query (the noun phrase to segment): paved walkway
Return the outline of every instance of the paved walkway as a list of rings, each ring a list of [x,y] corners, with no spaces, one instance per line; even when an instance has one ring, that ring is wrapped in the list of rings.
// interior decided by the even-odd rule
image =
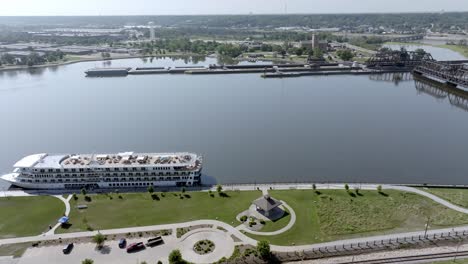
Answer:
[[[66,199],[61,195],[55,195],[52,197],[55,197],[61,200],[65,205],[65,211],[64,215],[68,217],[71,209],[70,206],[70,201],[73,196],[74,195],[69,195]],[[55,234],[56,229],[60,227],[62,225],[59,223],[57,223],[54,227],[44,234],[43,235],[47,236]]]
[[[248,228],[243,224],[239,225],[237,228],[238,230],[242,230],[248,233],[256,235],[271,236],[277,235],[283,233],[287,231],[293,227],[296,221],[296,216],[295,212],[286,202],[282,201],[284,207],[288,210],[291,216],[291,218],[288,224],[284,227],[278,230],[269,232],[255,231],[251,230]]]

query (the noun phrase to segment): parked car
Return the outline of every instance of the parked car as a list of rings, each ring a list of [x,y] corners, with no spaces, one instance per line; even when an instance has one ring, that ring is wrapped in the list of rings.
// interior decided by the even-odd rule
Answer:
[[[63,250],[62,250],[64,254],[69,254],[73,248],[74,246],[74,244],[72,243],[67,244],[66,246],[64,246]]]
[[[118,244],[119,248],[125,248],[126,246],[126,239],[124,238],[122,238],[120,239]]]
[[[146,246],[152,247],[157,245],[163,242],[163,240],[161,236],[157,236],[157,237],[149,239],[146,244]]]
[[[145,248],[145,246],[143,242],[139,242],[137,243],[133,243],[128,246],[127,249],[126,249],[128,253],[143,249]]]

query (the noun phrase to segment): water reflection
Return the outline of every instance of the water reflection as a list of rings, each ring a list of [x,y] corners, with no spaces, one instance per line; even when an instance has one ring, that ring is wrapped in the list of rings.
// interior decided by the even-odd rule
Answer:
[[[431,96],[435,98],[436,100],[441,102],[446,100],[452,105],[458,108],[468,112],[468,92],[464,90],[460,89],[444,84],[439,83],[423,77],[419,77],[415,76],[415,87],[419,94],[426,94]]]
[[[409,72],[406,72],[402,73],[392,73],[374,74],[370,75],[369,78],[370,80],[375,81],[391,82],[395,84],[395,86],[398,86],[400,82],[412,81],[413,77],[411,73]]]

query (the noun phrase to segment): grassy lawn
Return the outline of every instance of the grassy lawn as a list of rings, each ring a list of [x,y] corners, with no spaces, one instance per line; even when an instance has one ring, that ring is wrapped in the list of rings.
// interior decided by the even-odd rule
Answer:
[[[440,261],[430,262],[433,264],[468,264],[468,259],[462,259],[458,258],[457,260],[453,261],[453,258],[452,260]]]
[[[48,225],[55,225],[60,216],[62,216],[65,211],[65,206],[59,199],[48,196],[35,196],[33,197],[18,197],[0,198],[0,238],[6,238],[24,236],[38,235],[42,232],[48,230]]]
[[[465,224],[468,223],[468,215],[461,214],[437,204],[428,199],[415,194],[396,191],[385,191],[387,196],[379,194],[375,191],[362,191],[360,196],[352,197],[343,190],[324,190],[321,195],[317,195],[311,190],[290,190],[286,191],[270,191],[272,197],[283,200],[289,204],[295,211],[297,216],[296,224],[288,231],[277,236],[269,237],[248,235],[256,239],[265,239],[276,245],[306,244],[367,235],[373,235],[385,233],[400,232],[415,230],[423,230],[428,216],[430,217],[430,227],[435,228]]]
[[[463,207],[468,208],[468,189],[464,189],[444,188],[419,188],[422,190],[428,192],[446,200],[452,203]]]
[[[271,221],[267,221],[265,222],[265,226],[259,231],[263,232],[269,232],[278,230],[286,226],[289,222],[291,218],[291,216],[288,210],[286,208],[286,215],[279,219],[273,222]]]
[[[252,201],[261,196],[261,191],[244,191],[242,192],[225,192],[230,197],[220,197],[217,193],[213,193],[213,198],[206,192],[189,192],[184,194],[191,196],[180,200],[179,193],[165,193],[164,197],[158,192],[159,200],[153,200],[149,193],[128,193],[120,194],[122,199],[118,198],[119,194],[111,194],[108,196],[104,194],[94,195],[89,195],[91,202],[86,202],[82,195],[78,195],[78,201],[72,199],[71,204],[70,223],[73,225],[68,229],[59,229],[58,232],[70,232],[87,230],[90,227],[95,230],[109,229],[127,227],[165,224],[204,219],[218,219],[234,226],[239,224],[235,218],[237,214],[245,210],[250,206]],[[89,207],[83,210],[77,210],[75,206],[85,204]]]

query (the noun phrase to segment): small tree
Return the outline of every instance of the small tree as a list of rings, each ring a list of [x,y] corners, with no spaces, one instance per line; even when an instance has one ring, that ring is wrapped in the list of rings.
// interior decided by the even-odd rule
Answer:
[[[98,232],[93,238],[93,242],[95,242],[96,243],[98,248],[102,248],[103,245],[105,240],[105,236]]]
[[[347,184],[344,185],[346,191],[349,192],[349,185]]]
[[[147,190],[151,195],[154,191],[154,190],[153,186],[148,186]]]
[[[85,188],[82,188],[81,190],[81,194],[84,196],[86,196],[87,192]]]
[[[222,186],[218,184],[216,190],[217,188],[217,192],[220,193],[221,193],[223,189]]]
[[[271,252],[270,249],[270,245],[268,241],[262,240],[264,241],[258,241],[257,244],[257,248],[256,248],[261,257],[265,259],[270,257]]]
[[[316,189],[316,184],[313,184],[312,187],[315,192],[317,188]]]
[[[85,264],[92,264],[95,262],[91,259],[85,259],[80,263]]]
[[[184,187],[182,187],[181,190],[182,193],[185,193],[186,192],[186,188]]]
[[[176,249],[171,252],[168,258],[170,264],[180,264],[184,263],[184,261],[182,257],[182,255],[180,251]]]
[[[163,264],[162,261],[159,260],[157,263],[158,264]]]
[[[355,193],[358,194],[359,194],[360,189],[357,187],[353,188],[355,189]]]
[[[382,193],[382,186],[380,185],[378,185],[377,188],[378,193]]]

